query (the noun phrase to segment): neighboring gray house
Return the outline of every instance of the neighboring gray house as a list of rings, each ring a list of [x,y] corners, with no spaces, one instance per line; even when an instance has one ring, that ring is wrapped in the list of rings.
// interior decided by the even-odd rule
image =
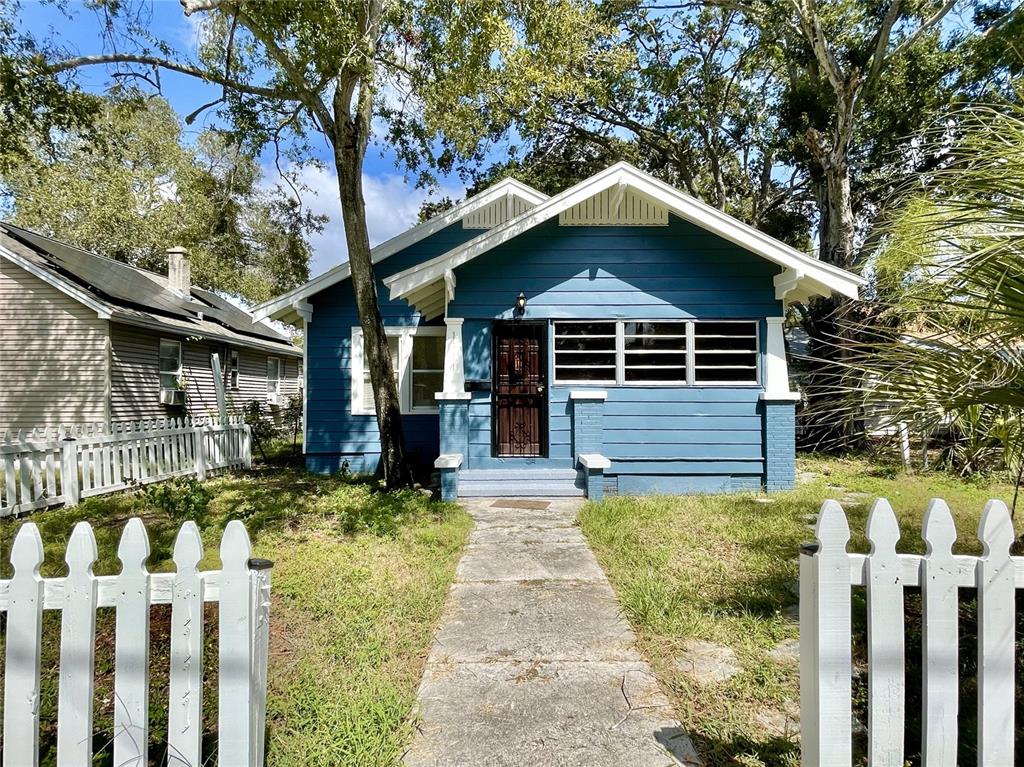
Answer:
[[[190,285],[190,268],[183,249],[168,250],[169,276],[160,275],[91,253],[4,222],[0,226],[0,431],[70,424],[114,422],[153,418],[217,414],[213,354],[218,355],[231,411],[255,399],[277,410],[285,405],[289,396],[300,392],[302,352],[289,339],[212,292]]]

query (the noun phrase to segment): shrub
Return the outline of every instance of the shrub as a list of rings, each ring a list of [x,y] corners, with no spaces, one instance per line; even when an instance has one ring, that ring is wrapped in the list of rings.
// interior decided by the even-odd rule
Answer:
[[[205,515],[213,495],[197,478],[190,477],[176,477],[167,481],[147,486],[142,491],[142,495],[147,503],[164,511],[174,522],[197,521]]]

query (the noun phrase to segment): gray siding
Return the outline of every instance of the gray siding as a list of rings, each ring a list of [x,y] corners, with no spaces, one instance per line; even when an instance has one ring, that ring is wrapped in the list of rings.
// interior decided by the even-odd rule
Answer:
[[[5,259],[0,257],[0,431],[75,423],[102,422],[107,420],[108,322],[98,317],[94,311]]]
[[[187,411],[191,416],[212,415],[217,413],[216,391],[212,366],[212,353],[221,354],[222,365],[226,366],[228,345],[217,341],[192,340],[178,336],[115,323],[112,327],[113,374],[112,379],[112,417],[115,421],[183,415],[183,409],[161,405],[159,401],[159,338],[177,339],[182,342],[183,377],[187,380]],[[266,371],[268,354],[256,350],[239,349],[239,389],[228,391],[229,410],[236,413],[248,402],[253,400],[266,401],[267,386]],[[291,394],[298,392],[298,358],[282,357],[282,393]]]

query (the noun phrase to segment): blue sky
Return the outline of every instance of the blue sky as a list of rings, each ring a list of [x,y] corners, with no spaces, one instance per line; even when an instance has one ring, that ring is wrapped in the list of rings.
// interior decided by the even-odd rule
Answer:
[[[457,179],[443,179],[438,189],[430,191],[413,188],[396,167],[394,153],[378,142],[368,150],[364,171],[364,190],[371,244],[375,244],[394,236],[414,223],[423,199],[450,196],[462,197],[465,189]],[[53,37],[72,54],[95,54],[105,52],[102,19],[81,2],[69,2],[67,8],[71,20],[51,5],[27,0],[19,13],[19,23],[37,37]],[[303,202],[314,211],[331,217],[323,233],[313,239],[314,256],[310,271],[313,276],[344,260],[346,252],[341,222],[336,179],[326,144],[321,138],[314,146],[319,158],[329,166],[325,169],[305,168],[301,177],[311,191],[303,195]],[[177,0],[152,0],[152,20],[146,25],[186,57],[196,51],[198,23],[185,17]],[[164,71],[161,75],[161,91],[181,116],[218,97],[220,89],[184,75]],[[88,90],[103,91],[111,81],[104,67],[94,67],[79,74],[78,82]],[[215,120],[209,110],[191,126],[185,126],[186,137],[193,137]],[[269,182],[279,178],[270,155],[261,159]]]

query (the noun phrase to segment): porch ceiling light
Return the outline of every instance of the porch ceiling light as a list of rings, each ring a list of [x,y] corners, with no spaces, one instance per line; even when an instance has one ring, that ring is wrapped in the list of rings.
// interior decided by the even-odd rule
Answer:
[[[527,299],[524,292],[521,291],[516,299],[515,306],[515,312],[517,316],[522,317],[525,313],[527,303]]]

